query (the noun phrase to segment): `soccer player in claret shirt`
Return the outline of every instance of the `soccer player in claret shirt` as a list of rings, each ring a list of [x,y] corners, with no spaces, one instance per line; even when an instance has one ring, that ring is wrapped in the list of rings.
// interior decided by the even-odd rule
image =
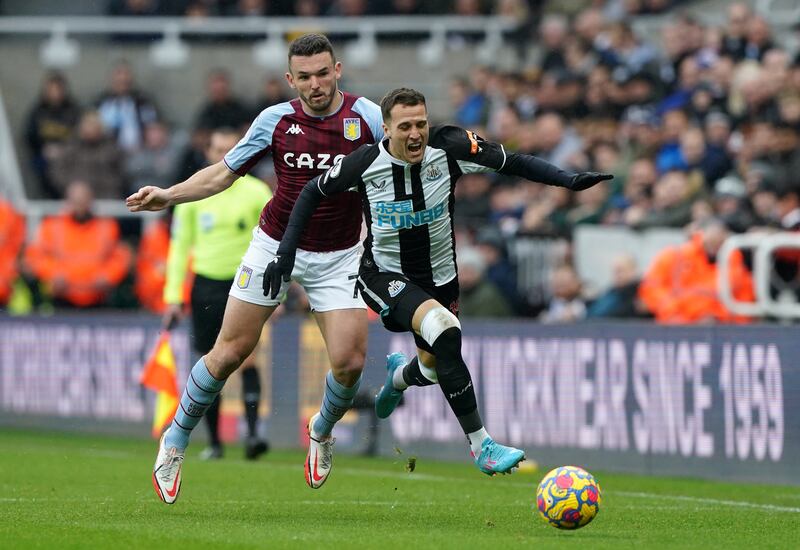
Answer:
[[[495,443],[485,429],[478,409],[472,379],[461,353],[461,329],[458,317],[458,284],[453,221],[454,189],[457,178],[466,173],[495,172],[581,191],[613,176],[590,172],[571,175],[536,157],[506,152],[500,144],[488,142],[473,133],[454,126],[429,127],[424,95],[414,90],[403,88],[390,92],[381,102],[385,141],[360,147],[324,174],[309,181],[296,202],[277,254],[268,267],[264,279],[273,297],[283,291],[294,267],[297,247],[319,204],[345,191],[357,190],[363,199],[364,214],[368,225],[357,285],[368,306],[380,315],[386,329],[397,332],[412,332],[418,349],[417,356],[408,363],[400,353],[388,356],[386,380],[376,399],[376,412],[381,419],[390,416],[407,387],[438,383],[467,437],[476,465],[486,474],[508,473],[524,459],[524,451]]]
[[[272,153],[278,184],[273,198],[265,207],[232,285],[220,334],[212,350],[193,367],[174,420],[162,437],[153,473],[153,482],[160,499],[171,504],[176,500],[180,486],[182,463],[191,432],[230,376],[251,352],[259,339],[262,325],[285,297],[285,293],[267,298],[261,278],[277,250],[294,203],[307,181],[335,165],[337,161],[361,146],[384,138],[379,107],[369,100],[339,91],[337,83],[341,76],[341,63],[336,61],[330,42],[323,35],[311,34],[296,39],[289,47],[287,81],[300,97],[268,108],[259,114],[242,140],[218,163],[197,172],[187,180],[169,188],[144,187],[126,200],[130,211],[159,210],[175,204],[203,199],[226,189],[268,153]],[[309,421],[310,446],[305,466],[306,483],[316,489],[325,482],[332,466],[332,427],[350,407],[359,386],[365,358],[367,334],[366,306],[353,290],[360,256],[359,236],[362,220],[358,193],[344,193],[323,202],[313,216],[298,246],[295,279],[304,287],[327,348],[332,370],[327,374],[322,407]]]

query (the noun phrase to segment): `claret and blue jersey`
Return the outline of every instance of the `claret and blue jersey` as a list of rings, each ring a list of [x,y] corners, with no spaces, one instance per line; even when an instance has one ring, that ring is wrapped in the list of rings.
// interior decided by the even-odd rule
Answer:
[[[304,186],[309,180],[331,168],[341,159],[361,146],[377,142],[383,138],[382,120],[379,106],[365,98],[342,92],[342,104],[338,111],[325,117],[315,117],[303,112],[300,98],[267,108],[257,117],[244,137],[225,157],[224,161],[230,170],[243,176],[268,153],[272,153],[278,184],[273,198],[262,210],[259,227],[274,240],[281,240],[293,206]],[[299,243],[299,248],[315,252],[347,249],[358,243],[362,219],[360,198],[354,193],[343,193],[322,202],[312,218]]]

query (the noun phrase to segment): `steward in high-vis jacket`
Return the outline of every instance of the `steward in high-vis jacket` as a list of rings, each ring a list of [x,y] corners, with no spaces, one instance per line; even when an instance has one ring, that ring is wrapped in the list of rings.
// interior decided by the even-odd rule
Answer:
[[[63,214],[46,218],[40,226],[35,240],[27,247],[24,260],[29,271],[49,288],[49,292],[56,300],[79,307],[89,307],[103,304],[116,286],[124,280],[131,266],[132,255],[130,249],[120,241],[119,225],[114,219],[95,217],[92,212],[93,193],[88,184],[74,181],[67,189],[66,208]]]
[[[639,296],[658,322],[672,324],[689,324],[714,322],[733,323],[743,323],[751,320],[747,317],[736,315],[727,309],[720,299],[717,278],[717,260],[716,255],[729,232],[720,220],[710,220],[684,244],[666,249],[658,254],[643,278],[639,290]],[[754,301],[755,297],[752,278],[744,263],[742,253],[737,249],[731,256],[729,261],[730,285],[737,301]]]

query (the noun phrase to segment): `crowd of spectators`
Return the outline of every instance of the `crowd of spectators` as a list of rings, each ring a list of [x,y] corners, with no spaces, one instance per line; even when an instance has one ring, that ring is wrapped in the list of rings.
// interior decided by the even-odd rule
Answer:
[[[559,165],[578,170],[596,169],[616,174],[613,184],[577,196],[521,182],[492,182],[489,213],[474,210],[470,188],[483,189],[481,182],[473,181],[462,190],[466,214],[494,220],[507,233],[568,234],[577,223],[598,223],[643,228],[654,226],[682,227],[702,215],[721,215],[738,230],[779,222],[776,210],[756,205],[758,192],[769,191],[779,195],[800,185],[796,177],[800,153],[797,146],[800,127],[800,58],[792,59],[788,52],[772,42],[766,22],[741,3],[730,6],[728,24],[723,30],[705,26],[685,15],[663,25],[660,45],[640,39],[626,22],[604,22],[601,11],[587,10],[579,15],[571,28],[561,16],[545,17],[541,25],[544,51],[539,62],[518,73],[502,73],[478,66],[468,78],[452,82],[451,93],[455,121],[515,149],[537,155]]]
[[[481,65],[449,84],[451,113],[431,113],[439,121],[447,118],[513,150],[533,154],[570,170],[612,172],[616,178],[579,194],[541,184],[481,174],[465,175],[458,184],[455,210],[465,314],[487,316],[536,315],[546,322],[565,322],[601,316],[669,318],[655,307],[653,286],[664,270],[642,271],[632,258],[622,255],[613,260],[613,287],[588,296],[568,254],[544,284],[551,300],[534,300],[519,288],[508,242],[519,237],[569,239],[576,226],[585,224],[643,229],[663,226],[685,230],[693,251],[670,250],[659,266],[686,258],[716,273],[716,250],[702,244],[714,240],[708,232],[800,230],[800,57],[781,45],[766,20],[741,3],[729,4],[724,26],[709,26],[690,16],[673,10],[656,37],[638,33],[626,15],[662,11],[675,2],[642,0],[637,2],[564,2],[565,13],[545,13],[537,27],[538,56],[520,61],[519,71],[505,72]],[[207,79],[206,100],[190,129],[172,129],[146,91],[138,90],[130,66],[123,62],[113,69],[108,88],[93,103],[79,106],[63,76],[53,73],[45,79],[39,100],[30,113],[27,135],[33,165],[46,197],[61,198],[80,182],[97,197],[120,199],[146,182],[162,186],[181,180],[203,166],[203,149],[210,129],[221,127],[245,128],[258,111],[288,98],[280,79],[268,79],[257,105],[248,105],[235,96],[227,70],[212,70]],[[308,2],[120,0],[110,3],[110,14],[186,13],[198,4],[211,14],[235,14],[244,9],[264,14],[295,14],[313,4],[322,13],[358,15],[381,7],[381,13],[438,9],[439,3],[395,0],[379,3],[357,1]],[[453,5],[491,11],[516,7],[540,11],[544,2],[457,2]],[[713,305],[692,320],[738,321]],[[787,257],[779,272],[790,284],[797,278],[796,258]],[[693,285],[698,278],[670,279],[674,285]],[[716,279],[704,276],[699,292],[706,292]],[[745,275],[747,258],[738,258]]]
[[[166,187],[184,179],[205,166],[205,151],[213,129],[228,128],[243,134],[254,117],[266,107],[289,99],[281,79],[268,76],[255,104],[247,104],[234,94],[229,71],[215,68],[207,76],[205,101],[200,107],[190,128],[173,128],[160,111],[151,95],[137,86],[132,68],[125,60],[112,67],[107,87],[93,101],[83,102],[73,97],[66,77],[55,71],[45,76],[39,96],[28,115],[25,131],[29,158],[42,198],[64,201],[61,215],[46,218],[25,245],[25,222],[7,201],[0,200],[0,220],[5,228],[0,237],[0,257],[4,258],[0,281],[0,305],[8,305],[16,289],[28,296],[27,304],[47,310],[53,307],[139,307],[159,313],[165,307],[161,298],[170,227],[167,219],[148,220],[143,228],[137,223],[123,223],[94,214],[94,199],[121,200],[145,184]]]
[[[567,256],[550,280],[550,304],[514,301],[516,313],[538,314],[543,321],[564,321],[604,315],[631,317],[649,315],[668,322],[678,320],[658,311],[652,293],[638,287],[642,277],[646,288],[665,274],[667,264],[672,272],[694,271],[694,276],[667,278],[672,287],[667,295],[693,296],[716,291],[716,247],[700,246],[711,227],[724,227],[726,232],[800,230],[800,56],[783,46],[766,20],[743,3],[730,3],[723,27],[707,25],[687,14],[676,11],[659,27],[659,35],[644,35],[627,19],[613,19],[606,10],[592,6],[570,17],[563,14],[545,14],[538,26],[540,56],[510,73],[479,66],[449,86],[454,121],[512,149],[533,154],[569,169],[614,173],[615,180],[576,194],[530,182],[471,174],[457,189],[456,217],[466,243],[487,224],[498,227],[506,241],[520,236],[570,238],[576,226],[588,224],[639,230],[665,227],[685,231],[694,252],[673,248],[650,269],[628,265],[625,257],[614,258],[614,271],[627,272],[614,296],[587,295]],[[703,310],[680,321],[742,321],[718,304],[692,302]],[[797,287],[797,258],[779,259],[778,271],[786,285]],[[741,283],[737,266],[731,266],[734,288]],[[627,303],[614,305],[624,296]]]
[[[150,94],[137,87],[132,69],[128,62],[120,61],[111,71],[108,88],[100,93],[95,100],[82,104],[71,94],[68,83],[62,74],[54,71],[45,77],[39,97],[28,116],[26,127],[26,138],[33,171],[38,177],[43,198],[63,199],[70,183],[80,180],[90,184],[95,198],[121,199],[145,184],[166,186],[186,178],[204,165],[204,148],[211,130],[218,128],[232,128],[244,131],[257,114],[267,107],[287,100],[287,91],[278,77],[266,77],[263,90],[256,103],[249,105],[233,93],[230,73],[225,69],[214,69],[207,76],[206,97],[190,129],[171,128],[168,120],[163,117]]]
[[[109,0],[106,13],[116,16],[179,16],[198,17],[221,16],[351,16],[376,15],[413,15],[430,14],[481,15],[499,14],[515,16],[537,13],[550,4],[560,4],[559,9],[572,10],[590,2],[571,1],[549,2],[541,0],[335,0]],[[612,0],[605,2],[593,2],[605,6],[605,11],[615,17],[660,13],[679,3],[674,0]]]

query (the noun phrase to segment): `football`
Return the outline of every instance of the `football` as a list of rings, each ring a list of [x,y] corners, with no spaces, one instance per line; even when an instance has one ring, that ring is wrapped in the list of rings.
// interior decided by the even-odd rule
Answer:
[[[549,471],[539,484],[537,491],[537,506],[540,516],[551,525],[560,529],[577,529],[586,525],[592,521],[598,513],[601,500],[601,493],[600,486],[591,474],[581,468],[573,466],[562,466]]]

